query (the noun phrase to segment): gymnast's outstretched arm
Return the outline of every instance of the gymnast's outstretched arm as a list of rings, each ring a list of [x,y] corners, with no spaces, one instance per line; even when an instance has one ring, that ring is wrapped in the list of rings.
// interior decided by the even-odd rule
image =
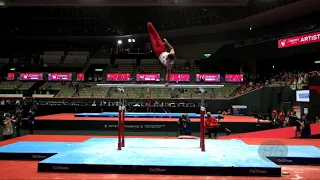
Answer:
[[[166,84],[167,86],[170,82],[170,79],[172,66],[173,65],[169,64],[167,66],[167,71],[166,80]]]

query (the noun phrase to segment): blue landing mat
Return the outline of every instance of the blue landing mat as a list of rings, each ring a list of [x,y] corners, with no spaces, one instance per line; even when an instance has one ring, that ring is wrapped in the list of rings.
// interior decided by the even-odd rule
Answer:
[[[80,143],[60,142],[38,142],[22,141],[16,143],[0,147],[0,159],[10,159],[31,160],[33,159],[38,160],[42,160],[47,158],[58,153],[64,152],[76,147]]]
[[[45,159],[38,164],[38,171],[45,172],[87,172],[110,173],[173,174],[210,175],[243,175],[266,176],[281,176],[281,168],[276,164],[287,164],[320,165],[320,150],[313,146],[288,146],[280,148],[276,146],[263,146],[264,155],[259,154],[262,146],[248,145],[239,140],[206,140],[206,152],[201,152],[199,146],[199,140],[171,139],[154,139],[132,138],[126,139],[126,146],[120,151],[117,150],[117,139],[113,138],[92,138],[84,142],[76,143],[48,142],[20,142],[0,147],[0,159],[41,159]],[[268,156],[268,159],[262,156]]]
[[[126,117],[152,117],[152,118],[156,117],[160,118],[160,117],[164,118],[168,117],[177,118],[181,117],[183,113],[148,113],[144,112],[138,113],[127,112],[126,115]],[[75,117],[118,117],[118,112],[104,112],[100,113],[85,113],[75,114]],[[189,113],[188,112],[188,116],[191,118],[199,118],[201,114]],[[217,114],[213,114],[214,118],[215,117],[219,116]]]

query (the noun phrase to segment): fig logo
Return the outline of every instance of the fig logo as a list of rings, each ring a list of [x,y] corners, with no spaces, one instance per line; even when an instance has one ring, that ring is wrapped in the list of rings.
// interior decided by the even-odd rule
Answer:
[[[286,40],[281,40],[280,43],[280,47],[285,47],[286,45]]]
[[[275,157],[282,158],[286,158],[288,154],[288,147],[281,142],[276,140],[269,140],[271,141],[267,141],[260,145],[258,149],[258,154],[263,160],[271,162],[269,161],[272,161],[268,158]]]
[[[55,170],[68,170],[71,168],[64,166],[52,166],[52,169]]]
[[[149,172],[153,172],[157,173],[166,172],[166,169],[158,168],[149,168]]]
[[[44,159],[48,157],[41,155],[32,155],[32,159]]]
[[[292,163],[293,161],[289,159],[277,159],[277,162],[284,163]]]
[[[266,170],[254,169],[249,169],[249,172],[252,174],[265,174],[268,172]]]

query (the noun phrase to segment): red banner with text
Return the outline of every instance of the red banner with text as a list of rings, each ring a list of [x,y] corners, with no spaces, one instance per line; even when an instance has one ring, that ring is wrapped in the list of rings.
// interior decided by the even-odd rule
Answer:
[[[278,48],[284,48],[289,47],[302,45],[307,44],[318,42],[320,42],[320,32],[316,32],[316,33],[307,34],[299,36],[291,37],[284,39],[280,39],[278,42]]]

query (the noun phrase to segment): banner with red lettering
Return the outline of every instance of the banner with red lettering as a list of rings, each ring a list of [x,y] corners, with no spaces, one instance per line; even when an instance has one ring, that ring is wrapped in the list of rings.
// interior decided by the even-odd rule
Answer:
[[[280,39],[278,42],[278,48],[284,48],[289,47],[302,45],[307,44],[318,42],[320,42],[320,32],[316,32],[316,33],[307,34],[299,36],[291,37],[284,39]]]
[[[220,74],[196,74],[196,82],[220,82]]]
[[[140,81],[144,82],[142,81],[149,82],[155,82],[160,81],[160,74],[136,74],[136,81]]]
[[[170,82],[190,82],[190,74],[171,74],[170,77]]]
[[[72,81],[72,73],[49,73],[48,76],[48,81]]]
[[[7,79],[8,81],[12,81],[15,80],[15,73],[8,73],[7,75]]]
[[[243,82],[243,75],[241,74],[226,74],[225,77],[225,82],[234,83],[232,82],[236,83]]]
[[[131,75],[129,74],[106,74],[106,81],[112,81],[116,82],[119,81],[117,82],[126,81],[131,81]]]
[[[84,81],[84,77],[85,77],[84,73],[78,73],[77,76],[77,81]]]
[[[20,76],[20,80],[23,81],[29,81],[27,80],[32,81],[36,81],[43,80],[43,73],[38,73],[34,72],[36,73],[21,73]]]

